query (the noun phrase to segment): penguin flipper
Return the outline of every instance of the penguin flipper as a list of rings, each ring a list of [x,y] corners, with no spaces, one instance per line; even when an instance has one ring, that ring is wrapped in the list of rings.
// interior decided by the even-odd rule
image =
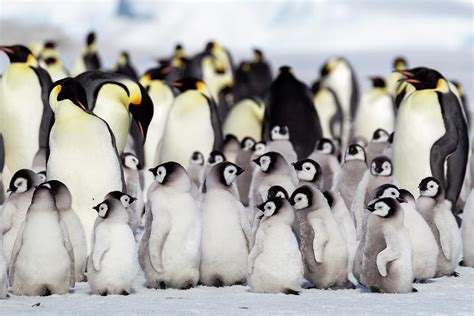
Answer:
[[[9,271],[9,284],[12,285],[14,280],[16,262],[17,258],[22,246],[23,240],[23,234],[25,225],[25,221],[23,221],[20,227],[12,250],[12,254]]]
[[[441,249],[444,255],[447,260],[451,260],[452,241],[452,235],[447,221],[440,216],[435,216],[434,222],[439,234]],[[449,201],[445,200],[441,205],[436,207],[442,207],[446,210],[439,210],[438,213],[447,210],[451,210],[451,204]]]
[[[323,222],[319,219],[310,219],[310,224],[314,232],[313,247],[314,256],[316,261],[316,262],[321,263],[323,262],[323,254],[324,248],[327,242],[328,242],[329,236],[325,226]]]
[[[70,272],[69,285],[70,287],[74,287],[75,283],[75,260],[73,248],[70,239],[68,231],[64,222],[61,218],[59,222],[59,223],[62,233],[63,240],[63,244],[67,251],[70,259]]]
[[[214,141],[213,150],[221,150],[223,146],[223,137],[221,120],[220,119],[217,105],[215,101],[211,98],[203,94],[203,96],[207,99],[211,115],[211,122],[214,134]]]
[[[92,254],[92,262],[93,266],[96,271],[100,271],[101,269],[101,262],[105,254],[109,249],[110,248],[109,241],[103,238],[99,238],[95,237],[94,244]]]
[[[40,148],[45,148],[48,146],[50,123],[53,113],[49,103],[49,98],[50,88],[52,84],[52,79],[47,71],[40,67],[31,67],[35,72],[38,78],[41,89],[41,97],[43,105],[42,119],[41,120],[39,135],[39,142]]]
[[[171,218],[166,210],[161,210],[160,215],[157,219],[153,221],[149,241],[148,249],[150,256],[150,261],[153,268],[156,272],[161,273],[165,272],[163,265],[162,252],[163,248],[171,228]]]
[[[250,222],[246,213],[246,209],[242,206],[239,210],[240,214],[240,222],[241,228],[246,240],[247,244],[247,248],[250,250],[251,245],[251,241],[252,235]]]
[[[387,247],[378,254],[376,260],[377,268],[379,272],[383,277],[387,277],[387,264],[390,262],[400,258],[400,251],[398,245],[397,233],[392,227],[387,227],[384,231],[385,240]]]
[[[263,251],[263,244],[264,234],[265,234],[264,230],[259,228],[257,232],[254,245],[249,254],[248,259],[248,270],[249,274],[252,274],[254,267],[254,265],[255,261],[258,257]]]
[[[355,221],[356,228],[357,234],[357,240],[360,240],[362,238],[363,222],[363,214],[365,206],[365,196],[367,195],[367,191],[369,183],[370,172],[368,169],[364,174],[361,180],[358,185],[355,193],[353,199],[351,207],[351,212]]]

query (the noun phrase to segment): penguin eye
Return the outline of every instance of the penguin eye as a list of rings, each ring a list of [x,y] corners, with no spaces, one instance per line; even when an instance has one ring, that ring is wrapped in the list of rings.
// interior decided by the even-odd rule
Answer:
[[[128,203],[129,201],[129,197],[128,196],[124,196],[124,201]]]
[[[232,174],[236,171],[234,169],[230,169],[227,171],[231,174]]]
[[[106,211],[107,209],[108,208],[104,205],[100,205],[99,210],[102,211]]]

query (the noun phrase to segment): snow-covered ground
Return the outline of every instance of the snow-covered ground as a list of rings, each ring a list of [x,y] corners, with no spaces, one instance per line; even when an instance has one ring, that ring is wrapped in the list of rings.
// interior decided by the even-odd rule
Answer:
[[[138,278],[135,284],[136,293],[126,296],[113,295],[105,297],[90,295],[87,283],[80,283],[72,293],[64,296],[55,295],[48,297],[21,297],[12,295],[8,300],[0,301],[0,315],[16,315],[27,314],[48,315],[52,314],[63,315],[123,315],[146,314],[162,315],[177,314],[233,315],[237,314],[258,315],[286,314],[301,315],[356,315],[360,314],[397,315],[474,315],[474,269],[458,267],[459,277],[433,279],[428,284],[414,284],[419,293],[403,294],[381,294],[369,293],[359,287],[354,290],[305,290],[298,296],[279,294],[258,294],[249,292],[246,286],[236,286],[221,288],[199,287],[188,290],[157,290],[145,288],[143,274]]]

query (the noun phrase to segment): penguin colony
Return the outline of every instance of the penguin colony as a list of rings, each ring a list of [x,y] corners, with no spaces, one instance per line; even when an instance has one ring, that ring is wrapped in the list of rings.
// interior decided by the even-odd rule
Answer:
[[[474,195],[469,137],[470,119],[466,97],[460,84],[427,67],[409,68],[404,58],[395,58],[390,77],[371,76],[372,87],[360,98],[355,71],[345,58],[329,58],[311,88],[297,78],[291,67],[281,66],[275,76],[261,49],[254,49],[254,58],[235,65],[229,52],[217,42],[209,42],[203,51],[191,57],[179,44],[170,58],[159,59],[159,64],[139,76],[128,53],[122,51],[113,70],[102,69],[95,33],[89,33],[85,45],[70,72],[64,67],[54,42],[48,40],[35,55],[23,45],[0,46],[10,61],[0,80],[0,128],[2,139],[0,242],[0,296],[67,294],[76,282],[89,282],[91,295],[132,294],[135,277],[142,269],[149,289],[188,289],[198,285],[218,287],[246,284],[252,292],[296,294],[305,289],[354,289],[350,275],[371,292],[394,293],[417,292],[412,284],[443,276],[457,276],[456,267],[460,264],[474,268]]]

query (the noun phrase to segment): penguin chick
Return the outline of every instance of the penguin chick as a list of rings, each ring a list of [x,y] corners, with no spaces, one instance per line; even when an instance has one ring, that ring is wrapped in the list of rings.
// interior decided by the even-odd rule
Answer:
[[[236,182],[237,188],[241,202],[245,206],[249,206],[249,200],[250,188],[253,174],[253,170],[251,164],[251,158],[253,154],[253,148],[255,144],[255,140],[250,137],[245,137],[241,142],[241,148],[236,158],[236,164],[242,168],[247,171],[237,178]]]
[[[244,206],[233,194],[232,185],[235,180],[244,170],[233,163],[223,162],[214,166],[203,184],[203,201],[201,207],[203,220],[202,253],[200,269],[200,281],[203,285],[212,286],[227,286],[240,283],[245,283],[247,272],[247,259],[249,251],[250,231],[250,224]]]
[[[74,287],[75,281],[75,270],[74,253],[67,229],[55,205],[55,200],[49,188],[43,184],[35,190],[30,206],[16,238],[12,253],[10,272],[10,283],[15,295],[38,296],[47,296],[53,294],[67,294],[70,287]]]
[[[104,296],[111,294],[116,294],[127,295],[131,292],[138,270],[138,262],[136,245],[134,236],[128,224],[129,217],[126,210],[120,201],[116,199],[108,198],[93,208],[98,212],[98,217],[94,226],[94,241],[92,251],[90,255],[87,268],[88,274],[88,280],[92,293]]]
[[[353,288],[353,285],[349,282],[347,270],[348,262],[348,252],[346,242],[335,218],[323,194],[317,189],[308,185],[303,185],[295,190],[292,194],[289,201],[295,209],[297,225],[297,234],[301,242],[300,247],[305,268],[305,278],[309,280],[316,288],[322,289],[333,288],[331,289]]]
[[[152,169],[156,184],[148,193],[149,207],[147,214],[145,232],[140,243],[139,255],[147,282],[147,287],[164,289],[168,287],[182,289],[186,289],[196,286],[199,279],[199,266],[201,254],[202,221],[200,212],[192,195],[192,182],[182,166],[174,162],[167,162]]]
[[[340,172],[335,176],[334,183],[332,190],[340,193],[347,207],[350,208],[358,185],[367,170],[367,165],[365,151],[363,147],[357,144],[350,144],[345,152],[344,159]]]
[[[318,163],[311,159],[305,159],[299,161],[292,164],[296,171],[297,177],[300,183],[308,184],[309,183],[313,185],[318,189],[322,189],[323,185],[323,178],[321,166]]]
[[[202,153],[198,151],[196,151],[191,155],[187,170],[189,176],[196,186],[199,187],[201,186],[201,181],[203,177],[202,174],[203,174],[204,160],[205,162],[204,157]]]
[[[297,155],[290,140],[290,133],[288,127],[283,125],[277,125],[272,128],[270,135],[270,141],[266,145],[266,151],[269,152],[273,151],[281,154],[286,160],[289,164],[293,163],[297,161]]]
[[[70,241],[74,252],[75,270],[75,278],[76,282],[81,282],[86,281],[86,277],[85,273],[87,262],[87,245],[84,230],[79,218],[72,208],[72,199],[71,194],[67,187],[61,182],[57,180],[51,180],[43,184],[48,187],[49,187],[54,197],[56,207],[59,212],[59,214],[67,229]]]
[[[122,161],[127,192],[130,197],[133,197],[133,201],[128,202],[129,206],[124,206],[129,214],[130,218],[129,223],[135,235],[141,223],[141,220],[144,208],[144,188],[142,187],[143,181],[143,173],[139,170],[141,167],[138,158],[134,154],[130,153],[124,153],[122,156]],[[135,203],[131,202],[135,201]]]
[[[376,157],[383,155],[384,150],[387,146],[390,135],[389,134],[386,130],[380,128],[376,130],[375,130],[372,137],[371,141],[367,144],[366,151],[367,161],[371,161]]]
[[[451,205],[449,201],[445,200],[444,191],[441,187],[439,181],[433,177],[427,177],[422,180],[419,185],[420,195],[416,202],[418,210],[430,227],[438,245],[439,250],[435,277],[448,276],[457,276],[455,270],[461,257],[462,251],[462,238],[455,219],[451,211]]]
[[[1,232],[3,236],[3,253],[8,268],[11,263],[12,250],[21,225],[24,220],[34,192],[36,187],[40,182],[40,178],[34,171],[27,169],[21,169],[14,174],[7,190],[10,194],[3,205],[1,215]]]
[[[248,258],[248,283],[252,292],[269,293],[300,294],[301,285],[305,282],[303,275],[304,271],[303,264],[297,241],[292,229],[292,226],[295,219],[294,211],[288,201],[279,197],[274,197],[257,207],[264,215],[265,219],[261,224],[257,232],[255,245],[252,249]]]
[[[413,291],[413,280],[411,246],[407,232],[403,225],[404,215],[399,203],[396,199],[390,198],[382,198],[370,203],[367,208],[371,213],[368,220],[366,241],[363,252],[364,256],[361,279],[363,284],[372,292],[393,293],[409,293]]]
[[[232,134],[227,134],[225,137],[224,141],[223,150],[223,155],[228,158],[226,159],[231,162],[236,163],[236,159],[240,149],[240,143],[237,138],[237,137]]]
[[[471,189],[470,193],[467,199],[463,213],[463,218],[461,228],[462,237],[463,245],[463,259],[462,264],[463,266],[474,267],[474,190]]]
[[[4,256],[3,255],[3,237],[0,233],[0,300],[8,298],[10,296],[7,294],[9,283],[8,285],[7,266],[6,261]],[[0,217],[0,225],[2,224],[1,219]]]
[[[335,155],[335,147],[332,141],[326,138],[323,138],[318,141],[315,149],[312,153],[308,158],[313,160],[317,162],[321,167],[323,171],[323,191],[331,190],[333,183],[334,177],[339,173],[340,169],[339,161]]]
[[[128,194],[118,191],[110,191],[104,198],[104,199],[108,199],[109,198],[119,200],[122,204],[122,205],[126,210],[129,218],[128,220],[128,224],[132,230],[132,231],[135,235],[138,229],[139,223],[132,207],[132,206],[136,200],[136,198]]]

